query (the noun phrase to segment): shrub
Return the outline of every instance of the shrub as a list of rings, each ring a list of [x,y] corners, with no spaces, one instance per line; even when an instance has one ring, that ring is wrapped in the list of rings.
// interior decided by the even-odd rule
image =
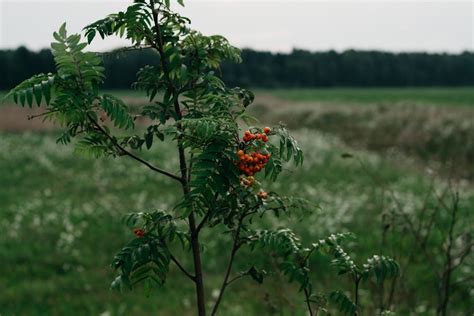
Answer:
[[[346,313],[357,314],[359,308],[357,299],[359,282],[372,276],[379,282],[398,274],[398,266],[391,259],[381,256],[373,257],[362,268],[356,265],[339,244],[348,236],[338,233],[307,248],[290,229],[259,230],[255,224],[261,217],[284,214],[295,208],[309,208],[311,204],[301,199],[281,196],[273,192],[266,192],[258,179],[261,174],[276,182],[284,164],[292,161],[296,167],[303,163],[303,154],[296,141],[283,126],[267,127],[249,127],[242,135],[239,123],[249,121],[246,109],[254,99],[252,92],[239,88],[228,88],[216,75],[222,60],[240,61],[239,50],[231,45],[222,36],[205,36],[189,28],[189,20],[171,11],[169,0],[136,0],[126,10],[109,16],[85,27],[86,42],[82,42],[79,34],[68,35],[65,23],[54,35],[55,42],[51,44],[58,72],[37,75],[21,83],[8,94],[21,106],[46,105],[46,111],[41,115],[64,126],[64,131],[57,141],[66,145],[76,138],[75,145],[78,151],[98,157],[127,157],[176,182],[181,186],[182,197],[172,210],[152,210],[130,214],[124,219],[135,237],[115,255],[112,264],[118,274],[111,287],[120,290],[132,288],[141,283],[163,285],[170,266],[174,265],[195,284],[197,313],[203,316],[206,312],[204,280],[201,255],[202,241],[199,236],[202,230],[224,226],[230,237],[230,255],[220,290],[211,311],[212,315],[216,314],[225,291],[231,283],[246,275],[261,284],[268,272],[252,265],[250,257],[248,270],[231,277],[234,258],[243,247],[266,254],[278,263],[276,267],[292,281],[297,282],[311,316],[323,307],[321,298],[313,293],[311,281],[309,260],[313,253],[322,252],[334,256],[334,263],[340,274],[350,274],[355,284],[355,303],[341,291],[332,293],[329,297]],[[99,87],[104,79],[101,55],[84,51],[97,34],[101,37],[116,35],[129,39],[133,45],[125,50],[148,49],[155,51],[160,65],[143,67],[138,73],[134,87],[149,96],[150,104],[142,108],[139,116],[147,119],[148,125],[143,129],[135,124],[136,118],[122,100],[112,95],[99,93]],[[179,172],[175,173],[142,158],[139,154],[166,139],[174,142],[179,160]],[[176,244],[181,245],[192,257],[194,271],[188,271],[173,252]]]

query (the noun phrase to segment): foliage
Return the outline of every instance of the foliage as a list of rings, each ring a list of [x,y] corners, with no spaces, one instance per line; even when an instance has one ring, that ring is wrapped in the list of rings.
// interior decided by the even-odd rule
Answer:
[[[127,215],[124,219],[125,223],[137,236],[115,256],[112,262],[112,267],[121,271],[120,273],[112,283],[112,289],[122,290],[125,288],[131,288],[135,285],[141,282],[154,282],[161,285],[165,282],[171,259],[171,255],[168,248],[167,243],[172,243],[177,237],[183,245],[186,243],[186,234],[178,230],[172,216],[163,211],[156,211],[149,213],[134,213]]]
[[[359,267],[340,245],[343,241],[354,237],[349,233],[343,233],[333,234],[326,238],[314,243],[308,248],[304,248],[299,240],[291,230],[287,229],[281,229],[276,231],[261,231],[250,237],[251,247],[254,248],[258,245],[271,256],[277,259],[279,269],[288,277],[289,282],[296,281],[299,285],[299,290],[304,292],[309,311],[311,315],[314,313],[312,305],[315,304],[315,310],[325,306],[321,305],[321,296],[325,302],[327,299],[320,295],[313,294],[313,286],[308,273],[311,271],[309,261],[310,257],[315,251],[325,254],[329,254],[333,256],[332,265],[338,269],[338,274],[341,275],[348,273],[355,284],[355,303],[341,291],[337,290],[330,293],[328,299],[343,313],[349,315],[356,315],[360,308],[359,299],[359,282],[362,280],[366,281],[373,275],[378,284],[382,284],[386,279],[399,277],[399,268],[397,263],[393,259],[383,256],[374,256],[368,259],[366,264]]]
[[[338,308],[344,315],[355,315],[357,312],[357,306],[347,295],[342,292],[338,290],[338,291],[331,292],[329,296],[330,299]]]
[[[240,249],[249,246],[253,250],[260,247],[278,261],[278,269],[292,281],[298,282],[300,292],[304,292],[308,311],[313,314],[313,291],[309,273],[309,258],[314,251],[323,248],[335,258],[334,263],[342,273],[350,272],[356,283],[355,306],[359,308],[357,287],[360,280],[374,274],[379,282],[398,274],[398,268],[394,260],[384,257],[372,257],[361,271],[339,244],[347,235],[334,235],[306,249],[290,229],[262,230],[255,228],[255,223],[265,215],[288,214],[294,208],[306,208],[310,205],[298,199],[281,197],[276,192],[266,192],[255,176],[262,171],[271,181],[276,181],[284,166],[293,160],[296,167],[303,164],[303,154],[297,142],[283,126],[267,127],[249,127],[242,138],[239,122],[249,118],[244,112],[253,100],[253,93],[240,88],[228,89],[215,73],[223,60],[240,61],[239,51],[220,36],[205,36],[188,28],[189,20],[171,11],[169,1],[136,0],[128,9],[86,26],[84,30],[89,44],[98,33],[102,38],[113,35],[123,36],[132,42],[132,50],[146,45],[156,50],[160,63],[156,66],[143,68],[138,74],[136,88],[142,90],[153,104],[144,108],[140,115],[148,119],[149,124],[144,134],[136,128],[128,107],[118,97],[98,92],[104,77],[101,58],[94,53],[84,51],[88,44],[77,34],[68,36],[65,23],[54,36],[55,40],[52,44],[57,70],[55,74],[28,79],[12,90],[9,95],[22,105],[33,106],[33,94],[38,105],[43,95],[47,100],[45,116],[63,126],[65,131],[58,141],[66,145],[76,137],[76,150],[97,157],[127,157],[176,182],[182,187],[182,198],[171,211],[137,212],[126,217],[125,222],[136,236],[113,258],[112,265],[117,271],[117,276],[112,283],[112,288],[122,290],[144,283],[148,286],[164,284],[172,262],[195,286],[198,315],[206,315],[204,277],[201,255],[203,244],[200,234],[204,229],[225,229],[231,237],[231,253],[221,287],[210,314],[215,315],[228,285],[236,279],[230,279],[234,259]],[[176,146],[179,162],[179,172],[175,173],[153,164],[143,158],[143,144],[148,149],[153,148],[155,137],[172,141]],[[177,242],[192,254],[194,268],[192,274],[173,253]],[[240,276],[248,275],[261,284],[265,273],[253,266]],[[348,304],[336,300],[345,311]],[[126,132],[126,136],[118,136],[118,132]],[[154,101],[159,92],[159,100]]]

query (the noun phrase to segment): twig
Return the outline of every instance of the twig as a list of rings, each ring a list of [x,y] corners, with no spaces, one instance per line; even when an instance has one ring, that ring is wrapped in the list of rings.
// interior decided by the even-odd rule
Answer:
[[[354,293],[354,297],[355,301],[354,302],[356,306],[356,309],[359,309],[359,286],[361,278],[360,276],[356,275],[354,279],[355,285]],[[355,315],[359,315],[360,314],[356,311]]]
[[[195,276],[192,275],[186,270],[185,269],[174,256],[170,253],[170,258],[183,273],[189,278],[194,281],[195,281]]]
[[[209,211],[204,215],[204,216],[201,221],[196,228],[195,233],[198,234],[205,224],[208,219],[209,219],[210,215],[213,212]]]
[[[314,314],[311,306],[310,297],[308,290],[305,287],[304,292],[305,296],[306,300],[305,300],[307,305],[308,311],[310,316],[313,316]]]
[[[474,280],[474,275],[473,275],[466,277],[453,283],[452,282],[452,286],[454,286],[458,285],[467,281]]]
[[[154,166],[152,164],[145,160],[135,155],[127,150],[117,142],[117,140],[113,137],[101,126],[94,119],[90,114],[87,114],[87,116],[94,126],[104,135],[112,141],[113,145],[119,149],[122,154],[126,155],[139,162],[143,164],[152,170],[159,173],[169,177],[182,183],[182,179],[179,177],[171,173]]]
[[[245,212],[240,218],[238,223],[237,225],[237,229],[235,233],[234,240],[231,252],[227,266],[225,276],[220,289],[218,297],[215,303],[211,312],[211,316],[215,315],[223,296],[224,292],[226,288],[230,283],[228,281],[234,260],[236,252],[237,252],[240,246],[239,243],[239,237],[243,219]]]
[[[196,228],[195,233],[195,234],[199,234],[200,231],[204,226],[207,220],[211,217],[213,212],[210,209],[204,216],[201,221]],[[214,200],[217,200],[218,196],[218,193],[215,193],[214,198]]]
[[[240,274],[236,276],[231,279],[227,282],[227,286],[228,286],[235,281],[236,281],[241,278],[246,276],[248,274]]]
[[[97,55],[102,56],[107,56],[119,54],[125,52],[141,50],[150,49],[154,48],[153,46],[149,45],[138,45],[136,46],[132,46],[120,48],[109,52],[93,52]]]
[[[458,259],[458,260],[457,264],[453,265],[452,270],[453,270],[460,266],[471,252],[473,247],[474,247],[474,243],[471,243],[464,247],[464,248],[460,253],[454,256],[453,255],[453,259]]]
[[[454,228],[456,223],[456,219],[458,208],[459,197],[457,193],[455,193],[453,199],[453,205],[451,209],[451,216],[448,233],[448,244],[445,253],[445,260],[444,269],[440,283],[440,290],[439,295],[440,301],[438,304],[437,315],[447,316],[447,307],[449,302],[450,294],[450,286],[452,271],[453,271],[452,266],[452,249],[454,242]],[[444,206],[448,209],[446,204],[440,200]]]
[[[48,115],[52,113],[59,112],[59,110],[53,110],[51,111],[43,112],[43,113],[35,115],[29,115],[28,114],[27,119],[30,120],[40,117]]]

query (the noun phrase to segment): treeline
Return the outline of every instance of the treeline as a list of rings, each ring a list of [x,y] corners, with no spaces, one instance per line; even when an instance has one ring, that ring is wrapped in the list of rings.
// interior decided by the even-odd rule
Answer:
[[[301,50],[294,50],[289,54],[274,54],[267,52],[258,52],[247,50],[242,53],[244,60],[243,65],[237,66],[226,63],[223,67],[224,76],[230,83],[261,87],[333,87],[337,86],[350,87],[431,86],[465,86],[474,84],[474,52],[467,52],[460,54],[394,53],[375,51],[360,51],[350,50],[339,53],[334,51],[322,52],[312,52]]]
[[[263,52],[246,49],[242,51],[243,63],[239,64],[223,63],[220,74],[229,85],[247,87],[277,88],[282,87],[348,87],[433,86],[465,86],[474,85],[474,52],[466,52],[459,54],[397,53],[374,51],[360,51],[350,50],[339,53],[334,51],[320,52],[311,52],[303,50],[293,50],[290,54]],[[51,52],[45,49],[35,53],[23,47],[13,50],[0,50],[0,90],[10,89],[18,83],[36,73],[54,71],[54,62]],[[134,80],[137,70],[147,64],[154,64],[158,62],[156,54],[151,50],[141,50],[108,54],[104,54],[107,79],[103,88],[112,89],[128,89]]]

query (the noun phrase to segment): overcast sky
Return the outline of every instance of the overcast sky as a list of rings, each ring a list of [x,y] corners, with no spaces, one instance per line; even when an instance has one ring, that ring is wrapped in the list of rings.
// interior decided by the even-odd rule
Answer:
[[[206,34],[221,34],[227,37],[235,46],[274,51],[290,51],[293,47],[314,50],[374,49],[392,51],[460,52],[466,50],[474,51],[474,1],[439,0],[435,1],[419,0],[379,1],[354,0],[350,1],[292,0],[281,1],[269,0],[185,0],[186,7],[178,11],[192,19],[192,27]],[[116,11],[124,9],[131,0],[65,0],[61,1],[29,0],[0,0],[0,48],[15,48],[22,44],[35,50],[50,46],[53,31],[57,30],[62,22],[67,21],[70,32],[79,32],[83,26]],[[98,50],[106,50],[128,44],[123,40],[111,38],[104,41],[96,41],[91,49]]]

